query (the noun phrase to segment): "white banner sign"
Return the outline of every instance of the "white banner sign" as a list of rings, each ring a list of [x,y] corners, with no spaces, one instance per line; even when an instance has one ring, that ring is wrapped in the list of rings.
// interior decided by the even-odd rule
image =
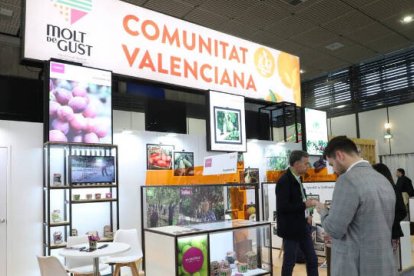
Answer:
[[[300,73],[298,57],[251,42],[136,6],[117,0],[25,0],[24,59],[47,60],[53,58],[76,62],[88,66],[110,70],[118,74],[199,89],[221,91],[253,98],[277,102],[283,101],[294,102],[300,106]]]
[[[234,153],[223,154],[206,157],[204,159],[204,164],[203,175],[229,174],[232,174],[237,172],[237,152],[232,152]]]

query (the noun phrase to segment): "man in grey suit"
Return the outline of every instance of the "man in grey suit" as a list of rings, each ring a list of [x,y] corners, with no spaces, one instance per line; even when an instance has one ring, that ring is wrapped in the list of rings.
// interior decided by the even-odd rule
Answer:
[[[394,218],[395,194],[392,187],[384,176],[375,171],[368,162],[359,157],[356,145],[345,136],[339,136],[332,139],[328,144],[324,153],[329,163],[339,176],[335,187],[329,212],[322,203],[318,203],[317,209],[320,214],[323,228],[332,237],[331,270],[331,276],[372,276],[393,276],[397,274],[391,243],[391,232]]]

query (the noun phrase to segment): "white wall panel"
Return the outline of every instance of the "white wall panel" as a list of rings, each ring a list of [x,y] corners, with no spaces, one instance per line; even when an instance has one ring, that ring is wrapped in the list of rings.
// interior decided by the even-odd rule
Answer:
[[[387,119],[386,113],[386,109],[380,109],[376,110],[359,113],[360,125],[360,132],[361,138],[368,139],[374,139],[378,141],[378,145],[377,154],[380,155],[385,154],[389,154],[389,147],[388,140],[384,139],[384,124],[386,123]]]
[[[391,130],[393,137],[391,140],[391,150],[392,154],[405,153],[414,153],[414,146],[413,142],[414,132],[413,122],[414,114],[414,103],[409,103],[411,104],[406,104],[397,106],[389,107],[389,115],[391,126]]]
[[[37,262],[36,255],[42,255],[42,204],[43,200],[42,187],[43,183],[42,174],[43,125],[39,123],[33,123],[9,121],[0,121],[0,144],[3,146],[10,146],[11,150],[11,164],[8,198],[7,246],[8,250],[8,257],[7,261],[8,275],[18,276],[39,275],[39,271]]]
[[[328,135],[331,136],[336,136],[345,135],[348,137],[353,138],[357,137],[356,125],[356,121],[354,113],[350,115],[347,115],[328,119]]]

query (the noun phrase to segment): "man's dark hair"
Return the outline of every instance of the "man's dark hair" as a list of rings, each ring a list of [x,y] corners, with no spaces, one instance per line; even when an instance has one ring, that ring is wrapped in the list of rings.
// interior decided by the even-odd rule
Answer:
[[[296,150],[292,151],[289,157],[289,162],[290,166],[293,166],[295,162],[299,161],[303,158],[305,158],[309,157],[309,154],[307,152],[300,150]]]
[[[327,157],[331,158],[335,156],[336,151],[340,150],[348,154],[358,154],[358,150],[356,144],[350,139],[345,136],[337,136],[330,140],[324,151],[324,160]]]
[[[404,177],[405,175],[405,170],[401,168],[398,168],[397,171],[400,172]]]

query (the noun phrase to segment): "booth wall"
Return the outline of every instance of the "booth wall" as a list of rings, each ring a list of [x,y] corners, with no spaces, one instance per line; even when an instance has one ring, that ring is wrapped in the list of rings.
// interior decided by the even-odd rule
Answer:
[[[414,152],[410,138],[414,137],[414,128],[411,127],[414,114],[414,103],[405,104],[389,107],[389,120],[391,124],[391,131],[394,137],[389,141],[384,138],[384,125],[387,121],[387,109],[385,108],[368,111],[359,113],[359,118],[360,138],[367,139],[373,139],[377,141],[377,154],[380,155],[410,153]],[[328,132],[330,136],[346,135],[350,137],[357,137],[356,132],[356,125],[355,114],[336,117],[328,119]]]
[[[42,255],[42,211],[43,205],[42,186],[43,182],[42,173],[42,163],[43,125],[39,123],[32,123],[9,121],[0,121],[0,144],[10,148],[10,166],[9,170],[10,176],[8,183],[7,222],[7,265],[8,275],[18,276],[39,275],[36,255]]]
[[[356,131],[356,121],[355,116],[356,115],[352,114],[351,115],[347,115],[339,117],[333,117],[335,118],[328,119],[328,132],[329,136],[332,136],[345,135],[349,137],[355,137],[357,136]]]

